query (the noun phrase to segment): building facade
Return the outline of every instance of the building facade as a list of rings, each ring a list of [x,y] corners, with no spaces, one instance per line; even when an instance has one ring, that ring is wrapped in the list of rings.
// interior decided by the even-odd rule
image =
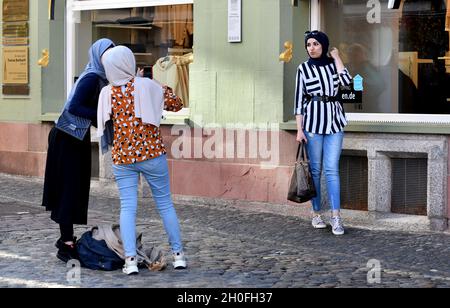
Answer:
[[[0,104],[0,172],[38,176],[43,176],[48,132],[64,103],[64,99],[87,60],[87,49],[96,38],[109,37],[118,44],[126,44],[135,52],[138,64],[147,75],[171,85],[187,104],[179,114],[166,114],[162,126],[170,157],[173,194],[220,199],[233,199],[284,204],[297,145],[295,141],[294,100],[295,74],[298,65],[305,60],[304,31],[311,29],[321,29],[329,34],[332,45],[338,47],[351,74],[363,77],[364,90],[361,103],[344,105],[349,119],[341,162],[342,198],[344,208],[374,212],[389,212],[428,216],[431,230],[447,230],[450,213],[449,149],[450,133],[450,57],[449,49],[450,9],[448,0],[361,1],[351,0],[330,1],[308,0],[179,0],[100,0],[54,0],[52,6],[36,1],[29,1],[29,16],[27,22],[29,41],[4,40],[10,33],[4,29],[20,21],[3,21],[3,62],[7,47],[28,46],[28,93],[19,95],[10,89],[24,89],[4,78]],[[98,144],[93,142],[93,151],[99,158],[93,169],[93,175],[101,179],[111,179],[110,157],[98,155]],[[293,47],[293,56],[290,62],[280,61],[280,54],[286,55],[285,42]],[[49,50],[49,64],[45,66],[45,48]]]

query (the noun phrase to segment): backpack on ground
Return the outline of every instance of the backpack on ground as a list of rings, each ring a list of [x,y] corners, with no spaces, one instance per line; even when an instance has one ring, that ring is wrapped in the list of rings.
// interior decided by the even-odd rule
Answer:
[[[80,239],[77,243],[77,248],[79,256],[79,260],[82,266],[93,270],[112,271],[117,270],[123,267],[124,262],[115,252],[108,248],[107,243],[103,240],[97,240],[92,237],[92,230],[84,233]]]
[[[125,254],[121,238],[119,225],[101,225],[93,227],[90,231],[85,232],[77,243],[77,248],[81,265],[86,268],[94,270],[113,271],[122,268],[125,262]],[[144,251],[142,241],[142,232],[136,235],[136,243],[138,264],[140,268],[147,268],[152,271],[161,271],[165,269],[167,265],[163,250],[153,247]]]

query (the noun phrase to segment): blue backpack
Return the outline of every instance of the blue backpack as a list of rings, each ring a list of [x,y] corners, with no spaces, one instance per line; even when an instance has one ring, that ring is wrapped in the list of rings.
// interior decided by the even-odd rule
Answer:
[[[104,240],[98,241],[92,237],[92,230],[84,233],[80,239],[77,243],[77,248],[79,256],[79,260],[82,266],[93,270],[112,271],[117,270],[123,267],[124,262],[114,251],[110,250]]]

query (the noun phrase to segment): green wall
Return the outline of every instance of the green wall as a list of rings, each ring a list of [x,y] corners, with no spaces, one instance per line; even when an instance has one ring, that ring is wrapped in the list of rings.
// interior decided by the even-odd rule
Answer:
[[[277,59],[282,50],[280,42],[280,3],[287,0],[244,0],[242,14],[242,43],[228,43],[227,36],[227,0],[195,0],[194,7],[195,32],[194,43],[194,62],[190,67],[191,88],[190,93],[191,116],[201,115],[205,124],[210,123],[217,123],[221,124],[230,123],[277,123],[283,120],[283,77],[284,65]]]
[[[42,29],[43,24],[41,19],[42,17],[47,18],[47,12],[44,17],[39,13],[43,6],[43,1],[36,1],[30,0],[29,36],[29,66],[30,96],[7,96],[0,94],[0,121],[9,122],[39,122],[41,114],[41,68],[36,64],[40,56],[39,45],[39,32],[45,33],[46,29]],[[3,79],[2,72],[0,73],[0,78]],[[4,1],[0,1],[2,7]],[[1,54],[1,58],[3,59],[3,54]],[[46,4],[44,8],[48,8]]]

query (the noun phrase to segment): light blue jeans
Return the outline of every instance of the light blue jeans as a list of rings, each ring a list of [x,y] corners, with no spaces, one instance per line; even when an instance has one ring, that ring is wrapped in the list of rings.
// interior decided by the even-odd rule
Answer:
[[[330,207],[333,211],[337,211],[341,209],[340,190],[340,184],[339,163],[342,150],[342,145],[344,136],[343,132],[328,135],[314,134],[305,131],[305,135],[308,139],[307,150],[310,162],[310,168],[317,193],[317,197],[312,199],[313,208],[315,212],[320,212],[321,208],[321,183],[322,165],[325,173]]]
[[[119,190],[121,203],[120,224],[120,228],[126,257],[132,257],[136,256],[136,217],[138,201],[138,189],[139,175],[142,173],[151,188],[153,197],[162,220],[167,234],[169,238],[169,243],[174,253],[182,252],[183,249],[181,240],[180,227],[174,206],[171,198],[170,183],[167,159],[165,155],[157,158],[134,164],[128,165],[113,165],[113,171]]]

